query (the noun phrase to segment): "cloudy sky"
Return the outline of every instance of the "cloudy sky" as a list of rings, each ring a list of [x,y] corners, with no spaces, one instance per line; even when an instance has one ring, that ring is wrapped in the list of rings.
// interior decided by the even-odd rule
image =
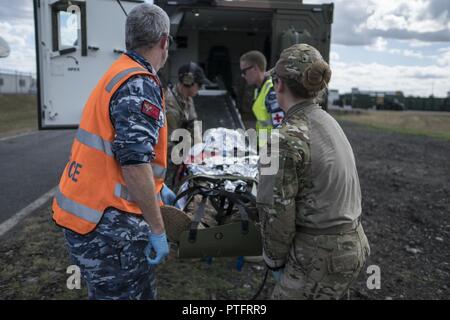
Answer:
[[[331,88],[347,93],[353,86],[363,90],[377,90],[390,91],[401,90],[408,95],[428,96],[433,93],[437,96],[445,96],[450,89],[450,0],[335,0],[334,22],[332,31],[331,62],[333,73]],[[0,0],[0,35],[8,41],[11,47],[11,56],[0,60],[0,69],[12,69],[35,72],[33,8],[31,0]],[[315,0],[305,0],[304,3],[327,3],[331,1]]]

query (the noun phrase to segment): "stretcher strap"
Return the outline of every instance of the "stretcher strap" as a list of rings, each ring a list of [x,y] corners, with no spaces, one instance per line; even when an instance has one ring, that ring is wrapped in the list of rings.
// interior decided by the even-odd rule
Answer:
[[[227,214],[231,213],[232,207],[233,205],[237,207],[241,218],[241,229],[243,234],[247,234],[249,231],[249,217],[246,209],[245,208],[245,202],[251,201],[248,196],[248,195],[232,193],[224,190],[208,189],[202,186],[193,186],[177,195],[175,202],[186,196],[191,200],[195,195],[202,194],[202,199],[197,209],[190,227],[189,236],[188,238],[190,242],[195,242],[197,234],[198,227],[204,215],[206,203],[208,197],[215,197],[219,196],[220,198],[219,216],[223,214],[225,199],[230,200]]]
[[[206,194],[202,198],[202,200],[197,209],[193,220],[190,227],[189,236],[188,240],[192,243],[196,241],[197,231],[198,226],[202,219],[204,215],[207,198]]]

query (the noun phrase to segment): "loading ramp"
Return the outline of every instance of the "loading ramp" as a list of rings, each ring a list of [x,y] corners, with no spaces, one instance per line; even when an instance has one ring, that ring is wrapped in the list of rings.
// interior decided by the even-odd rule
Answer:
[[[198,117],[198,120],[202,121],[203,131],[208,129],[221,127],[231,129],[245,129],[245,127],[240,114],[228,92],[225,90],[201,90],[198,95],[194,99],[195,106]]]

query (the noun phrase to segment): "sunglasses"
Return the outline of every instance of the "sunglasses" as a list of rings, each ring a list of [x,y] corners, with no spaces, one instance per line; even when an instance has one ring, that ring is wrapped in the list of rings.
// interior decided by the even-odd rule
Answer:
[[[241,76],[245,76],[247,71],[254,67],[253,65],[248,67],[247,67],[243,69],[241,69]]]

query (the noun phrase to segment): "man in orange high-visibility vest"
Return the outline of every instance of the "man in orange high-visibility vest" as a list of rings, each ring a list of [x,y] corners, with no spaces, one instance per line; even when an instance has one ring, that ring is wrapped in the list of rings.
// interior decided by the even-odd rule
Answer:
[[[158,6],[144,3],[136,6],[128,15],[126,23],[126,42],[127,52],[111,65],[92,92],[84,108],[79,127],[71,149],[70,159],[61,177],[58,190],[53,203],[53,219],[64,231],[71,258],[80,268],[88,287],[89,299],[156,299],[154,268],[168,255],[169,249],[160,210],[162,189],[167,165],[167,133],[164,98],[157,72],[166,62],[168,55],[170,22],[166,13]]]

